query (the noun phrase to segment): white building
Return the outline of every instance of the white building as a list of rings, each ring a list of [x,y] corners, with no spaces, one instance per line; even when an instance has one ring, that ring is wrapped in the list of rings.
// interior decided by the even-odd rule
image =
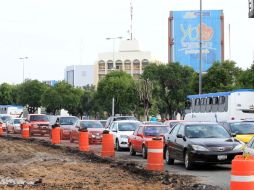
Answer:
[[[75,87],[82,87],[88,85],[94,85],[95,78],[95,74],[94,65],[73,65],[71,66],[67,66],[65,69],[65,81]]]
[[[137,40],[125,40],[121,41],[119,46],[119,50],[114,52],[109,52],[99,53],[98,55],[98,59],[96,62],[96,71],[97,71],[95,79],[96,85],[100,79],[104,77],[107,73],[114,69],[117,70],[122,70],[132,75],[134,79],[137,79],[142,74],[144,67],[148,65],[150,63],[151,59],[151,53],[147,51],[142,51],[139,49],[139,45]]]

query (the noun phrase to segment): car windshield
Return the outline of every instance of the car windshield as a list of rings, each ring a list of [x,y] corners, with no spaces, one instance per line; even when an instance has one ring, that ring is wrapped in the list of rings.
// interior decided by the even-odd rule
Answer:
[[[140,123],[136,122],[137,123],[119,123],[118,126],[118,130],[121,131],[135,131],[138,126]]]
[[[159,136],[163,135],[169,131],[169,128],[166,126],[146,126],[144,130],[144,135],[147,136]]]
[[[49,121],[48,116],[44,115],[31,115],[30,117],[30,121]]]
[[[122,117],[118,117],[114,118],[114,121],[127,120],[138,120],[133,116],[120,116]]]
[[[23,119],[14,119],[14,124],[20,124],[22,120]]]
[[[230,128],[232,133],[241,134],[254,134],[254,122],[241,122],[237,123],[232,123],[230,124]]]
[[[98,121],[81,121],[80,124],[81,128],[85,128],[83,127],[90,128],[103,128],[102,124]]]
[[[10,120],[11,120],[11,117],[9,116],[1,116],[2,121],[5,123]]]
[[[105,127],[107,121],[105,120],[100,120],[100,123]]]
[[[216,124],[204,124],[202,125],[199,124],[195,125],[187,125],[185,131],[185,136],[189,138],[230,138],[230,136],[228,132],[221,126]]]
[[[60,125],[74,125],[78,119],[79,118],[73,117],[61,117],[59,123],[60,121]]]

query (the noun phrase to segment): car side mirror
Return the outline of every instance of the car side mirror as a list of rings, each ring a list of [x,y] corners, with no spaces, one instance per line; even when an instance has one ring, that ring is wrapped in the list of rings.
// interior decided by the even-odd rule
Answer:
[[[236,133],[231,133],[231,137],[236,137]]]
[[[143,135],[141,134],[138,134],[136,135],[140,137],[143,138]]]
[[[177,134],[177,138],[183,138],[183,135],[181,134]]]
[[[112,132],[117,132],[117,130],[112,130]]]
[[[75,128],[80,129],[80,126],[76,125]]]

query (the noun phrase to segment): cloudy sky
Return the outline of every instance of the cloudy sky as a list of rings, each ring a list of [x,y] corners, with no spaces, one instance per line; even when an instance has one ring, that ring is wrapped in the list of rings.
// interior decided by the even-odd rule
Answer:
[[[27,56],[29,58],[25,62],[25,78],[44,80],[61,80],[64,76],[64,68],[68,65],[87,64],[94,64],[98,56],[98,52],[112,51],[112,42],[104,39],[108,37],[122,36],[128,38],[128,32],[130,24],[130,0],[0,0],[0,83],[6,82],[11,83],[22,83],[23,73],[22,61],[18,58]],[[178,10],[194,10],[199,9],[199,0],[133,0],[134,12],[133,30],[134,36],[139,42],[141,49],[147,51],[151,51],[153,58],[166,62],[167,60],[167,22],[169,11]],[[251,65],[253,61],[254,47],[254,19],[248,19],[248,0],[203,0],[203,8],[207,10],[210,9],[223,10],[225,17],[225,58],[229,60],[228,46],[228,25],[231,24],[231,59],[236,61],[238,66],[245,69]]]

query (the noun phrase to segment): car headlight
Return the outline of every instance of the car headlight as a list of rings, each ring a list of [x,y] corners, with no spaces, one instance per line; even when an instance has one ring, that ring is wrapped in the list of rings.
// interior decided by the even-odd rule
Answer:
[[[92,138],[95,138],[95,135],[92,135]]]
[[[235,146],[233,150],[243,150],[244,149],[246,145],[244,144],[240,144],[236,146]]]
[[[202,146],[198,145],[192,145],[192,148],[197,151],[210,151],[208,149]]]
[[[128,136],[126,135],[120,135],[120,138],[122,138],[125,139],[123,138],[128,139]]]

